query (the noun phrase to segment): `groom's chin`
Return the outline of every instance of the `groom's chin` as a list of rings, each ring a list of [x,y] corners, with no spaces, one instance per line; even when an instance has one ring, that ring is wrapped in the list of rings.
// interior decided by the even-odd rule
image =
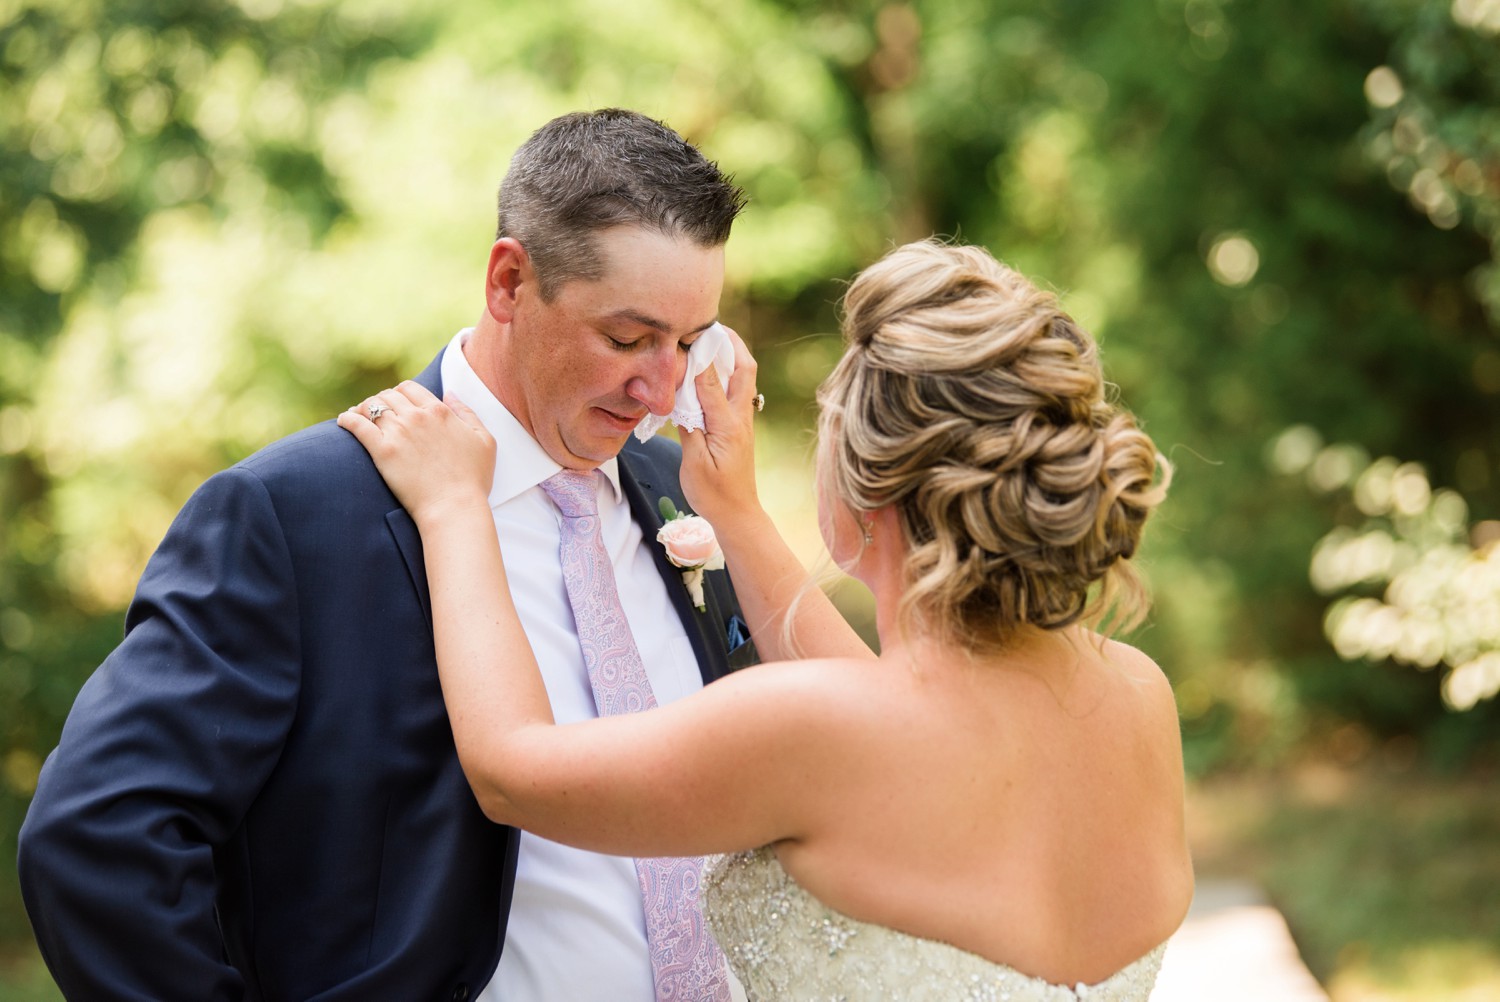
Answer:
[[[563,445],[570,454],[595,466],[616,457],[640,423],[640,418],[619,416],[615,412],[593,407],[575,436],[565,437]]]
[[[561,439],[554,447],[544,446],[550,457],[565,468],[577,470],[593,470],[618,455],[628,440],[630,433],[601,434],[596,433]]]

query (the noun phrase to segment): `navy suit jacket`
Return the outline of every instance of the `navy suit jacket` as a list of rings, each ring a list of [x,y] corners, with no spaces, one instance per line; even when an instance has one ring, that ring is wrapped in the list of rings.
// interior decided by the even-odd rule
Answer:
[[[355,439],[330,421],[292,435],[208,480],[183,508],[145,570],[127,617],[125,639],[84,685],[42,774],[20,836],[21,889],[42,952],[59,985],[70,999],[213,1000],[462,1000],[479,992],[497,965],[514,878],[518,834],[483,817],[460,770],[442,700],[434,658],[430,607],[419,534]],[[706,574],[706,612],[692,608],[678,572],[652,547],[707,682],[754,660],[753,644],[737,643],[738,609],[726,574]],[[654,539],[660,495],[682,504],[675,443],[632,441],[620,457],[623,490],[648,539]],[[439,358],[418,379],[440,395]]]

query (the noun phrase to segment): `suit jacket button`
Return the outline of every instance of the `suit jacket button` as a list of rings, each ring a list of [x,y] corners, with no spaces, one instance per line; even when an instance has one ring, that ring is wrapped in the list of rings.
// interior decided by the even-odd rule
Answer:
[[[459,983],[452,992],[452,998],[453,1002],[467,1002],[470,994],[469,986],[465,983]]]

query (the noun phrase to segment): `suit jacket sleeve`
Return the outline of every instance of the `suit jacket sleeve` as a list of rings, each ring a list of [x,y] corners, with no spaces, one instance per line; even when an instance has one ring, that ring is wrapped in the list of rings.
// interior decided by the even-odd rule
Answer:
[[[266,489],[253,473],[236,467],[211,478],[185,506],[149,563],[127,615],[125,639],[83,687],[43,772],[20,836],[19,864],[24,898],[43,956],[69,999],[236,999],[245,991],[242,978],[226,961],[215,917],[214,848],[233,832],[277,759],[295,709],[299,676],[298,615],[293,575],[286,544]]]

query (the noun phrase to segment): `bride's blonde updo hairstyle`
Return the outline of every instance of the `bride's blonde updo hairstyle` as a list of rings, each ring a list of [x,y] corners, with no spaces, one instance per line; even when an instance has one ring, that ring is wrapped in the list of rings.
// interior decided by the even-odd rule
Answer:
[[[857,276],[843,300],[846,354],[818,391],[827,483],[838,500],[858,514],[893,507],[909,550],[899,622],[983,653],[1004,647],[1023,626],[1054,629],[1077,622],[1114,629],[1138,624],[1148,605],[1144,588],[1129,564],[1149,513],[1163,498],[1171,469],[1131,416],[1108,403],[1095,341],[1060,309],[1058,301],[980,248],[923,241],[898,248]]]

